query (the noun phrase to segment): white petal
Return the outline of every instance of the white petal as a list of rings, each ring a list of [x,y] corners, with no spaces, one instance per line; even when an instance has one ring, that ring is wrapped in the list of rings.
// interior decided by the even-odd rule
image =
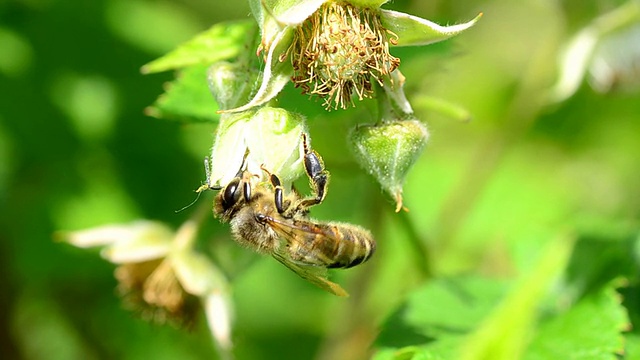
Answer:
[[[222,114],[221,121],[216,132],[216,137],[212,151],[210,167],[207,182],[210,187],[219,187],[224,186],[230,182],[236,175],[241,168],[247,147],[245,139],[245,133],[248,129],[246,127],[251,114]]]
[[[86,248],[103,246],[112,244],[113,243],[130,239],[133,233],[130,225],[112,224],[83,230],[68,232],[61,232],[56,235],[64,241],[81,248]]]
[[[597,43],[599,34],[591,28],[586,28],[573,38],[564,52],[560,60],[560,77],[550,92],[549,100],[553,102],[558,102],[564,100],[574,94],[582,82]]]
[[[233,316],[233,311],[231,302],[227,294],[219,292],[213,292],[204,298],[204,308],[210,330],[215,341],[221,348],[223,350],[229,351],[232,346],[231,335]]]
[[[214,264],[209,258],[204,255],[188,249],[175,251],[175,248],[169,256],[176,276],[185,290],[187,292],[193,295],[202,296],[212,291],[227,288],[228,284],[224,275]]]
[[[173,231],[161,223],[148,221],[140,221],[128,226],[129,233],[122,233],[123,237],[102,250],[101,254],[105,259],[118,264],[145,261],[165,257],[171,248],[171,243],[174,235]]]

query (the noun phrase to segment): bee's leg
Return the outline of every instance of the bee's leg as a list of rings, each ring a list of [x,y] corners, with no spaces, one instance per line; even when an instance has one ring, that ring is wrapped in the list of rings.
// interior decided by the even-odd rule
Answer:
[[[304,164],[305,170],[310,180],[310,184],[314,193],[313,197],[307,198],[300,202],[300,206],[304,207],[308,207],[316,205],[322,202],[325,197],[329,177],[329,173],[325,170],[322,158],[319,154],[308,146],[306,134],[303,133]]]
[[[274,189],[274,200],[277,211],[281,214],[285,211],[284,207],[283,192],[283,188],[280,180],[276,175],[271,173],[265,168],[262,165],[261,168],[268,176],[269,174],[270,181]]]
[[[245,200],[245,202],[249,202],[251,198],[251,187],[249,182],[245,181],[243,181],[242,184],[243,195]]]
[[[225,186],[222,194],[221,201],[222,209],[226,210],[230,208],[237,203],[240,197],[240,193],[238,189],[241,185],[241,178],[236,177]]]

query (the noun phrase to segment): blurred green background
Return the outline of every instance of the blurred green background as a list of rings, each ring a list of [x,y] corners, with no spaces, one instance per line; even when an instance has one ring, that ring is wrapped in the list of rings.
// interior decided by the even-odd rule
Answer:
[[[234,337],[237,359],[355,359],[369,356],[368,348],[387,319],[419,283],[464,274],[512,282],[527,273],[552,239],[567,237],[575,242],[563,296],[570,302],[592,289],[619,277],[627,280],[623,303],[633,324],[638,324],[640,298],[637,285],[640,191],[640,55],[630,64],[632,71],[617,76],[613,91],[597,92],[585,79],[572,97],[552,105],[545,100],[559,75],[558,60],[563,44],[594,19],[624,2],[620,1],[396,1],[385,6],[446,24],[467,21],[482,11],[485,15],[475,27],[449,42],[422,48],[391,51],[403,58],[401,69],[407,78],[405,89],[418,117],[429,125],[431,138],[426,150],[407,179],[404,194],[409,213],[394,214],[394,204],[353,160],[344,138],[354,123],[375,121],[371,112],[364,107],[325,114],[319,102],[310,102],[287,87],[281,105],[307,115],[315,149],[322,155],[333,178],[326,202],[312,211],[315,218],[356,223],[371,228],[379,244],[375,259],[363,266],[333,275],[352,295],[349,300],[337,299],[307,284],[272,259],[261,258],[233,279],[236,314]],[[217,357],[203,320],[191,332],[148,324],[122,309],[114,290],[113,268],[96,253],[53,242],[52,233],[144,218],[179,226],[191,211],[175,212],[195,199],[194,191],[204,179],[202,160],[210,151],[215,125],[159,120],[144,115],[144,109],[158,97],[172,73],[142,76],[139,68],[217,22],[250,17],[246,1],[9,0],[0,4],[0,348],[5,359],[200,359]],[[470,122],[452,120],[433,109],[434,98],[448,100],[470,111]],[[226,228],[212,218],[206,229],[207,236],[235,247]],[[205,194],[199,203],[212,201],[212,194]]]

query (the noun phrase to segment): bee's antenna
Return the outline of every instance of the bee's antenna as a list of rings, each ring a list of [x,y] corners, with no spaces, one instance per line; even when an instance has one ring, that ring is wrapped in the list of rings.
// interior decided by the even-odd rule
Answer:
[[[196,197],[192,202],[178,210],[175,211],[175,213],[181,212],[190,207],[198,201],[202,192],[206,190],[219,190],[222,188],[219,186],[211,186],[211,169],[209,165],[209,157],[204,157],[204,163],[206,180],[205,184],[203,184],[197,189],[194,191],[197,193]]]
[[[194,191],[197,193],[196,197],[192,202],[178,210],[174,212],[177,213],[181,212],[195,204],[199,199],[201,195],[205,190],[214,189],[216,188],[212,187],[211,188],[208,184],[204,184]]]
[[[196,198],[190,203],[187,205],[178,210],[175,211],[175,213],[179,213],[190,207],[197,202],[201,194],[201,191],[197,191],[200,189],[196,190],[197,194]]]

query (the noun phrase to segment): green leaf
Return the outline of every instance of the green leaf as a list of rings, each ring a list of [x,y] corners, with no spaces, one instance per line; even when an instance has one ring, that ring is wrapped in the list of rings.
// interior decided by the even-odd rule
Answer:
[[[380,350],[375,359],[457,359],[465,356],[469,358],[506,359],[517,358],[530,334],[530,330],[548,290],[565,267],[573,242],[569,237],[559,237],[548,245],[531,271],[512,287],[507,296],[503,299],[508,284],[506,282],[478,277],[471,277],[448,280],[435,280],[412,293],[403,307],[386,322],[382,332],[376,343]]]
[[[629,234],[621,237],[613,236],[608,238],[597,236],[585,236],[579,240],[573,252],[572,257],[565,276],[565,282],[574,298],[582,297],[589,293],[599,291],[604,286],[617,278],[632,278],[638,274],[638,260],[632,256],[637,240],[635,236]]]
[[[625,337],[625,355],[627,359],[640,359],[640,335],[636,334],[630,334]]]
[[[547,359],[617,359],[616,354],[621,354],[623,349],[623,338],[621,332],[629,327],[627,315],[620,303],[620,296],[616,293],[613,283],[599,291],[584,298],[567,312],[543,324],[534,338],[524,358],[528,360]]]
[[[209,65],[215,62],[236,57],[242,52],[246,51],[245,45],[252,40],[257,30],[255,23],[251,20],[220,23],[215,25],[208,30],[198,35],[192,39],[181,45],[169,53],[143,66],[141,72],[145,74],[153,73],[182,68],[198,64],[205,64]]]
[[[448,39],[466,30],[474,25],[481,17],[482,13],[467,23],[449,26],[442,26],[427,20],[404,13],[388,10],[381,10],[381,21],[383,26],[394,33],[398,36],[398,40],[397,46],[416,46],[425,45]]]
[[[400,349],[384,349],[377,352],[373,358],[373,360],[429,360],[442,359],[442,357],[434,354],[423,348],[411,346]]]
[[[563,272],[568,261],[575,240],[569,236],[559,236],[548,244],[532,269],[516,285],[502,303],[466,341],[462,349],[462,359],[517,359],[523,351],[537,317],[538,310],[542,305],[549,290]],[[559,356],[558,359],[567,357]]]
[[[473,330],[477,325],[496,305],[505,292],[506,282],[478,277],[463,277],[452,279],[437,279],[427,283],[410,294],[405,304],[393,315],[386,322],[376,343],[379,348],[402,348],[408,346],[423,345],[435,353],[444,354],[453,350],[452,343],[458,343],[463,335]]]
[[[167,85],[167,90],[149,107],[145,110],[146,114],[158,118],[162,118],[193,122],[218,122],[220,117],[217,113],[218,107],[211,93],[207,84],[207,70],[208,66],[202,65],[198,65],[181,70],[176,79]]]

